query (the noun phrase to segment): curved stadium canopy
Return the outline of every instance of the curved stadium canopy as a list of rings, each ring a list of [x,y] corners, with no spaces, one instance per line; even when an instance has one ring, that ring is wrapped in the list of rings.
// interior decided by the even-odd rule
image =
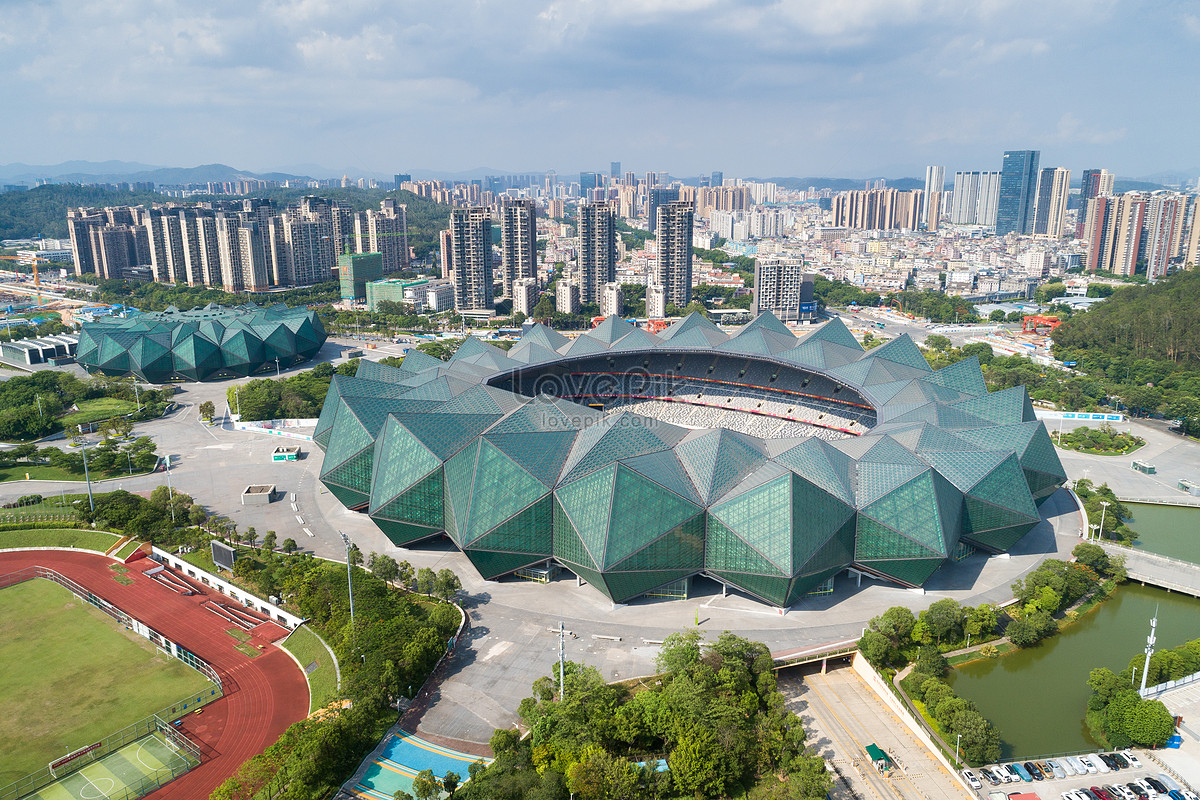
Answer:
[[[175,380],[201,381],[249,375],[292,365],[312,358],[326,341],[326,333],[316,313],[303,307],[289,308],[281,304],[261,308],[253,303],[235,307],[212,305],[185,311],[171,307],[162,312],[144,313],[128,318],[104,319],[83,324],[76,359],[86,370],[112,376],[133,375],[152,384]]]
[[[788,605],[849,565],[907,586],[921,585],[947,560],[975,548],[996,554],[1008,549],[1040,521],[1037,506],[1065,481],[1063,467],[1022,386],[989,394],[974,357],[934,372],[907,335],[866,353],[838,319],[800,340],[773,316],[765,313],[730,337],[700,315],[690,315],[656,337],[615,317],[573,340],[539,324],[508,352],[468,337],[448,363],[412,351],[398,369],[363,361],[355,377],[334,376],[314,437],[325,453],[320,480],[348,507],[367,512],[394,544],[405,545],[445,532],[488,580],[546,560],[558,562],[619,603],[691,575],[706,574],[775,605]]]

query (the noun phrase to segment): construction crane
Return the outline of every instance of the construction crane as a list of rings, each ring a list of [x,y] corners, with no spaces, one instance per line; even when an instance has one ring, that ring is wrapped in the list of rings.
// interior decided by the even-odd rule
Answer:
[[[40,258],[35,256],[32,260],[32,271],[36,300],[39,307],[42,305],[42,298],[40,290],[41,286],[39,271],[37,266],[38,262],[47,263],[53,263],[48,259]],[[29,258],[26,256],[0,256],[0,259],[23,261]]]

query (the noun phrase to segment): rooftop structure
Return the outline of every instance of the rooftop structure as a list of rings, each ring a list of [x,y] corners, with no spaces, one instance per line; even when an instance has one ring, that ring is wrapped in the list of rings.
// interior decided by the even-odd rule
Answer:
[[[325,455],[319,478],[345,506],[367,513],[394,544],[405,545],[446,533],[488,580],[540,563],[558,562],[618,603],[701,573],[774,605],[789,605],[848,566],[908,586],[920,586],[946,561],[970,547],[997,554],[1010,548],[1040,520],[1037,505],[1066,481],[1063,467],[1022,386],[989,394],[973,357],[935,372],[906,335],[866,353],[838,319],[800,340],[771,314],[762,314],[731,337],[700,315],[690,315],[656,336],[613,316],[573,341],[537,324],[507,353],[469,337],[448,363],[414,352],[397,369],[363,361],[355,377],[334,376],[313,439]]]
[[[129,318],[107,318],[83,324],[79,337],[77,361],[89,371],[112,376],[133,375],[152,384],[176,380],[200,381],[248,375],[288,367],[314,357],[326,340],[324,328],[316,313],[302,307],[289,309],[282,304],[262,308],[253,303],[235,307],[211,305],[186,311],[171,307],[162,312],[145,313]]]

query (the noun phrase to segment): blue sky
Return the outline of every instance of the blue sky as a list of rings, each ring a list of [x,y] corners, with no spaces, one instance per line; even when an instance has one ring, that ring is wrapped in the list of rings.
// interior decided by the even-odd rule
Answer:
[[[256,171],[307,165],[388,172],[421,169],[455,171],[487,166],[506,171],[605,169],[613,159],[638,172],[656,168],[681,176],[722,169],[727,175],[919,176],[926,162],[957,169],[998,169],[1003,149],[1041,149],[1043,165],[1110,168],[1124,177],[1195,168],[1200,111],[1191,96],[1200,75],[1200,6],[1193,2],[1085,0],[293,0],[177,2],[166,0],[3,0],[0,4],[0,100],[10,115],[0,145],[0,162],[53,163],[70,159],[116,159],[177,166],[221,162]]]

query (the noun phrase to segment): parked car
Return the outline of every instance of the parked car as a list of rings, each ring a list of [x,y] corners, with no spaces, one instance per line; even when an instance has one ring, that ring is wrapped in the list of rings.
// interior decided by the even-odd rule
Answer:
[[[1085,755],[1081,755],[1074,758],[1083,765],[1085,774],[1097,774],[1099,770],[1096,762],[1090,757]]]
[[[1019,778],[1024,782],[1032,782],[1033,778],[1029,770],[1022,764],[1014,761],[1013,763],[1008,765],[1009,769],[1016,772]]]
[[[1164,784],[1168,791],[1173,790],[1182,791],[1183,787],[1170,776],[1165,773],[1159,773],[1157,779],[1160,783]]]
[[[999,785],[1001,782],[992,771],[989,767],[984,767],[980,769],[980,774],[984,780],[988,781],[990,785],[995,786]]]
[[[998,765],[989,768],[1000,784],[1006,784],[1012,782],[1013,778],[1003,766]]]
[[[1146,787],[1144,787],[1140,784],[1135,782],[1130,782],[1125,786],[1140,800],[1149,800],[1149,793]]]
[[[1009,777],[1009,782],[1017,783],[1022,781],[1021,771],[1018,771],[1016,764],[1011,763],[1003,766]],[[1030,780],[1032,779],[1027,777],[1023,780]]]
[[[1108,794],[1108,792],[1099,786],[1093,786],[1088,790],[1099,799],[1097,800],[1116,800]]]
[[[1126,769],[1129,767],[1128,762],[1118,753],[1106,754],[1110,768],[1115,770]]]
[[[973,789],[980,790],[983,788],[981,782],[972,770],[968,769],[964,769],[962,773],[967,782]]]
[[[1142,788],[1150,800],[1154,800],[1159,794],[1156,788],[1151,785],[1144,778],[1134,781],[1134,784]]]
[[[1115,793],[1122,800],[1137,800],[1136,795],[1126,786],[1122,784],[1115,784],[1107,788],[1111,789],[1110,793]]]
[[[1173,789],[1168,792],[1168,796],[1173,800],[1184,800],[1183,793],[1179,790],[1175,790]]]
[[[1043,760],[1034,762],[1035,764],[1041,771],[1045,779],[1052,779],[1056,777],[1053,770],[1049,765],[1047,761]]]
[[[1065,767],[1056,760],[1051,759],[1046,761],[1046,765],[1050,768],[1055,778],[1061,779],[1067,777],[1068,774]]]
[[[1168,793],[1168,787],[1162,782],[1156,778],[1147,776],[1144,780],[1152,786],[1159,795],[1164,795]]]
[[[1100,754],[1088,755],[1089,762],[1095,765],[1097,772],[1101,774],[1105,774],[1111,772],[1112,770]]]
[[[1022,764],[1024,768],[1029,774],[1032,780],[1040,781],[1043,780],[1043,776],[1039,767],[1033,762],[1029,761]]]
[[[1142,764],[1135,754],[1130,750],[1124,750],[1122,754],[1131,767],[1135,769],[1142,769]]]

